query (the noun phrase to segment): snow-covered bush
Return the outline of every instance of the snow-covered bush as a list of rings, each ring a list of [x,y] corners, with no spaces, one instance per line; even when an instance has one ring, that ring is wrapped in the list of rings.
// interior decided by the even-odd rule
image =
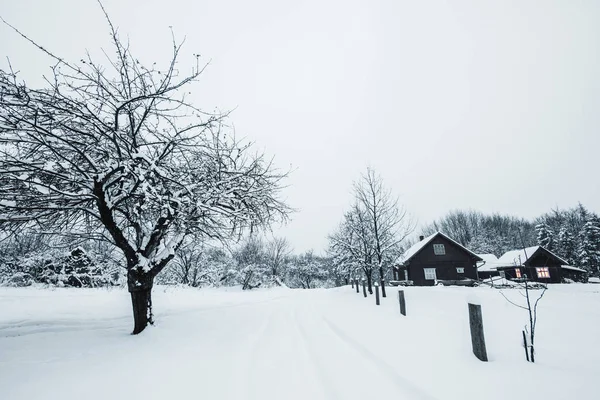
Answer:
[[[4,263],[0,266],[0,284],[7,286],[28,286],[34,283],[39,283],[59,286],[80,287],[96,287],[113,285],[118,282],[119,272],[117,267],[111,264],[94,262],[83,248],[78,247],[67,253],[56,251],[41,251],[33,252]]]
[[[300,287],[306,289],[314,288],[322,285],[329,275],[325,267],[325,260],[317,257],[310,252],[298,257],[292,262],[288,268],[288,281],[290,287]]]
[[[246,290],[255,288],[259,287],[269,280],[268,272],[269,270],[267,266],[262,264],[251,264],[242,268],[239,273],[240,280],[242,285],[242,289]]]

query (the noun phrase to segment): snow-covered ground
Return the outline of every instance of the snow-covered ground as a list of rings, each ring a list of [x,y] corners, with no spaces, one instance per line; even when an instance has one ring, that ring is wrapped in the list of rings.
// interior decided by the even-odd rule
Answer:
[[[408,317],[399,316],[396,289],[388,288],[388,296],[378,308],[373,297],[365,299],[348,287],[329,290],[299,290],[277,289],[245,292],[235,289],[228,290],[155,288],[154,301],[157,324],[136,337],[129,335],[132,326],[129,296],[125,290],[37,289],[0,289],[0,399],[196,399],[368,399],[372,398],[405,399],[600,399],[597,381],[600,371],[600,285],[552,285],[540,303],[537,340],[537,364],[525,362],[521,331],[527,320],[526,312],[509,304],[496,289],[443,287],[425,288],[405,288]],[[481,363],[471,353],[466,300],[476,296],[482,305],[489,363]],[[522,300],[517,291],[508,289],[504,292],[517,302]]]

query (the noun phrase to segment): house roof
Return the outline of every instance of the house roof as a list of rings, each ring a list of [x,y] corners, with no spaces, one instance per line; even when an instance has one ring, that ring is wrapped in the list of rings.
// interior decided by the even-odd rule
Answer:
[[[446,235],[438,231],[431,235],[416,243],[403,253],[399,260],[401,263],[405,263],[411,259],[417,254],[428,244],[435,238],[438,236],[442,236],[448,240],[472,255],[479,260],[482,260],[479,256]]]
[[[496,271],[498,266],[502,266],[499,263],[498,258],[493,254],[478,254],[478,256],[484,261],[478,267],[478,271],[485,272],[491,272]]]
[[[518,266],[522,264],[524,265],[531,258],[541,249],[557,259],[562,263],[566,265],[568,263],[560,257],[541,246],[533,246],[523,249],[510,251],[501,256],[498,261],[500,265],[498,266]]]
[[[575,271],[580,272],[586,272],[586,270],[579,268],[568,265],[561,265],[561,268]]]

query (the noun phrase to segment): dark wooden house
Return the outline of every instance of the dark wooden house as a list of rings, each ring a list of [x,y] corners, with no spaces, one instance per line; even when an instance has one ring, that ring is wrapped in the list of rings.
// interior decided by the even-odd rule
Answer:
[[[512,280],[521,280],[526,277],[531,281],[550,283],[562,283],[564,277],[576,281],[585,281],[587,277],[586,271],[582,269],[570,266],[565,260],[541,246],[534,246],[525,249],[509,251],[502,256],[498,261],[498,265],[497,269],[502,277]]]
[[[478,280],[476,263],[483,260],[480,257],[441,232],[437,232],[425,238],[421,236],[419,241],[405,252],[400,259],[400,263],[393,268],[394,280],[401,281],[411,281],[414,286],[431,286],[436,284],[438,280],[453,281],[468,279]]]

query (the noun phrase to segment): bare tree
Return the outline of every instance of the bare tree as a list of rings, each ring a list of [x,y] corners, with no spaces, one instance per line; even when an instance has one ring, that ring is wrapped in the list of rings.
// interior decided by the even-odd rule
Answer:
[[[527,360],[535,363],[535,337],[537,321],[537,310],[539,302],[543,297],[547,290],[547,286],[543,284],[539,284],[534,287],[530,284],[527,276],[525,273],[520,282],[516,283],[520,286],[519,294],[525,299],[525,305],[508,298],[503,291],[500,291],[501,295],[511,304],[528,312],[529,322],[529,327],[526,326],[523,332],[523,336],[525,341]],[[534,301],[531,294],[531,289],[541,289],[540,293]],[[518,267],[523,267],[520,255],[519,260]],[[526,258],[527,258],[526,248],[522,248]],[[527,343],[527,335],[529,339],[529,343]]]
[[[398,198],[393,196],[390,190],[384,187],[382,178],[369,167],[366,172],[354,186],[354,190],[359,208],[364,211],[365,222],[371,232],[370,238],[377,267],[383,295],[385,298],[385,286],[383,282],[385,275],[384,270],[398,257],[400,244],[414,231],[415,224],[408,214],[405,208],[399,203]]]
[[[191,241],[186,245],[181,247],[176,256],[173,260],[171,268],[177,282],[186,285],[194,287],[199,286],[204,277],[203,270],[204,264],[206,261],[205,246],[196,244],[195,241]]]
[[[521,231],[527,246],[536,245],[534,224],[523,219],[507,215],[493,214],[488,215],[474,210],[454,210],[449,212],[444,216],[421,230],[422,234],[426,236],[440,231],[448,235],[464,246],[470,248],[479,253],[493,253],[498,256],[521,245],[517,231]]]
[[[265,245],[261,237],[251,233],[239,249],[233,253],[239,272],[243,290],[252,289],[261,286],[266,278],[266,274],[268,270],[266,263]]]
[[[358,266],[363,271],[369,287],[369,292],[372,293],[373,273],[374,269],[378,270],[379,280],[383,283],[386,270],[399,255],[402,243],[414,229],[415,225],[405,209],[393,195],[390,190],[385,188],[381,177],[369,168],[359,181],[354,183],[354,189],[355,201],[350,211],[345,214],[343,222],[335,233],[330,236],[330,251],[337,263],[343,262],[351,266]],[[382,283],[383,296],[385,296],[385,289]]]
[[[207,114],[193,106],[186,96],[203,71],[197,58],[188,75],[180,74],[184,69],[178,66],[182,46],[173,40],[172,55],[166,67],[143,66],[120,39],[103,7],[115,50],[106,67],[88,56],[77,63],[71,63],[57,56],[15,29],[17,33],[57,62],[43,88],[32,88],[23,83],[12,69],[0,72],[0,223],[1,229],[35,229],[46,232],[81,233],[80,227],[91,224],[94,228],[89,234],[108,241],[121,250],[126,261],[128,288],[131,295],[135,325],[133,333],[138,334],[152,321],[151,292],[154,279],[173,258],[186,237],[193,235],[204,238],[229,239],[249,227],[264,226],[287,215],[289,209],[278,199],[284,174],[273,169],[272,161],[261,155],[249,154],[249,144],[241,144],[228,134],[224,115]]]
[[[311,250],[299,256],[294,257],[289,268],[288,273],[291,282],[294,287],[301,287],[304,289],[308,289],[315,288],[315,282],[318,281],[327,279],[328,275],[327,271],[325,267],[328,261],[326,258],[316,257]]]
[[[354,204],[351,210],[344,215],[344,218],[337,231],[329,237],[331,251],[336,255],[335,259],[344,260],[358,266],[363,272],[368,285],[369,292],[372,294],[372,284],[375,254],[374,251],[372,233],[368,226],[366,212],[360,208],[358,204]]]
[[[281,269],[285,264],[291,253],[291,247],[289,242],[284,238],[274,238],[266,244],[265,253],[266,263],[270,270],[273,279],[276,284],[281,285]]]

